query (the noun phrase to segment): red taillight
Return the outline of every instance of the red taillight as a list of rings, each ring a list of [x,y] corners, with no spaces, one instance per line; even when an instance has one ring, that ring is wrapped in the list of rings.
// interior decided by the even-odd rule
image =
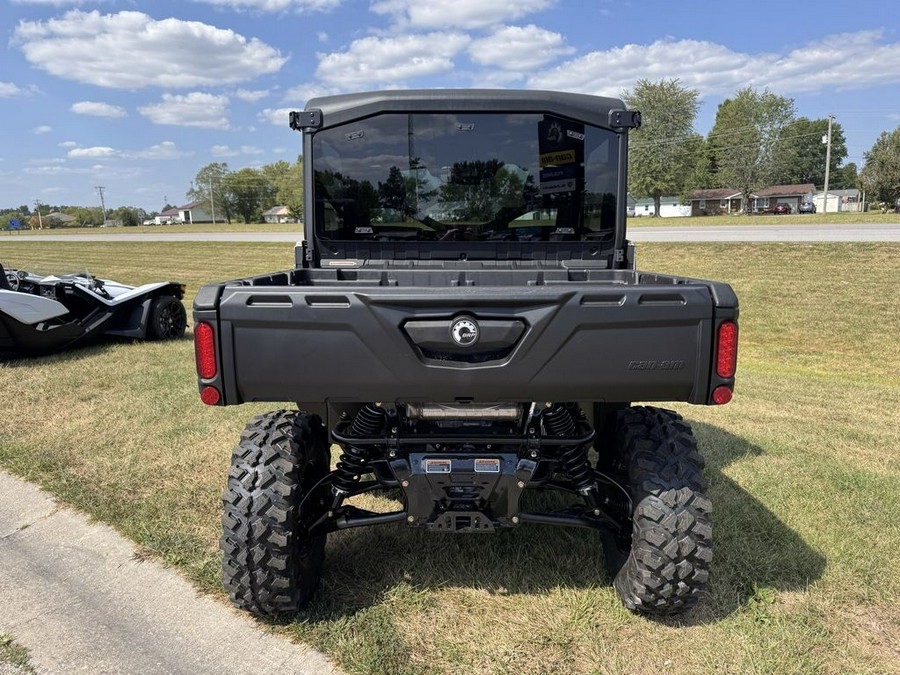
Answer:
[[[737,354],[738,336],[738,331],[737,324],[732,321],[726,321],[719,325],[718,333],[716,371],[717,375],[722,378],[730,378],[735,375]]]
[[[220,394],[214,387],[208,386],[201,389],[200,396],[202,402],[207,405],[217,405],[220,400]]]
[[[202,379],[209,379],[215,377],[217,370],[217,366],[215,348],[215,337],[213,328],[209,323],[201,322],[196,325],[194,329],[195,352],[197,372]]]
[[[712,396],[713,402],[717,405],[722,405],[726,404],[732,400],[733,394],[732,390],[725,386],[718,386],[713,392]]]

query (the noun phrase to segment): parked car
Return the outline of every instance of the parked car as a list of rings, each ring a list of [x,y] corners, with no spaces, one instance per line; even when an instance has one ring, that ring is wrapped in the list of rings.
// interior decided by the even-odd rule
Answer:
[[[810,201],[804,201],[799,205],[798,209],[798,213],[805,213],[816,214],[816,207],[814,203]]]
[[[792,210],[790,205],[786,203],[778,203],[772,208],[772,213],[776,215],[784,215],[791,214]]]

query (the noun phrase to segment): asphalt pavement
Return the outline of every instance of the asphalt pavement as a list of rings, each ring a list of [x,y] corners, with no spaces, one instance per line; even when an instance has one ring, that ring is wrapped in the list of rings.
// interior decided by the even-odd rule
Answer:
[[[29,651],[29,663],[40,674],[102,673],[187,675],[260,673],[330,675],[336,672],[323,655],[268,632],[256,620],[198,592],[176,572],[155,561],[143,559],[132,544],[106,525],[89,523],[84,515],[56,503],[51,497],[34,486],[0,470],[0,633],[7,633]]]
[[[636,242],[900,242],[900,223],[820,224],[786,223],[787,224],[677,226],[631,226],[628,230],[628,238]],[[295,243],[303,238],[303,232],[206,232],[202,233],[166,232],[164,227],[125,232],[88,234],[31,234],[5,233],[0,236],[0,242],[66,241],[73,242],[285,242]]]

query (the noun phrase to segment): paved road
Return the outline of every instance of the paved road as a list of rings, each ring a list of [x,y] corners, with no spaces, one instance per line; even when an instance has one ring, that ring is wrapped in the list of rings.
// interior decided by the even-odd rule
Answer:
[[[280,674],[334,675],[324,656],[266,631],[251,618],[207,597],[203,597],[175,572],[152,560],[141,561],[134,546],[106,525],[90,524],[85,516],[60,506],[36,487],[0,471],[0,632],[7,633],[28,650],[30,663],[40,674],[101,673],[179,674],[274,673]]]
[[[900,223],[866,223],[862,224],[833,224],[735,225],[630,227],[629,239],[640,242],[900,242]],[[302,238],[302,232],[210,233],[173,233],[160,230],[147,229],[143,232],[110,234],[24,235],[9,233],[0,235],[0,242],[60,241],[77,242],[213,242],[296,242]]]

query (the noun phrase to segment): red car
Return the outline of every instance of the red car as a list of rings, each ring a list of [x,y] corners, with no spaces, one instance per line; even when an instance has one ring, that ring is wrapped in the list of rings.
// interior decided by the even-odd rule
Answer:
[[[772,212],[773,214],[778,215],[791,214],[792,210],[790,205],[786,203],[778,203],[773,207]]]

